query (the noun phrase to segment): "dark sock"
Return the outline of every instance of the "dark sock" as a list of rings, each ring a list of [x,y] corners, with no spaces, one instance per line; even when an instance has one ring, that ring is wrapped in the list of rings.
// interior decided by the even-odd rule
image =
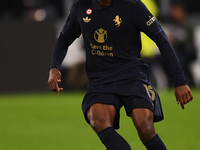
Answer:
[[[146,146],[147,150],[167,150],[167,149],[164,144],[160,138],[158,134],[156,134],[150,141],[142,143]]]
[[[115,130],[113,127],[108,127],[110,128],[107,128],[98,133],[98,135],[103,144],[106,146],[107,150],[131,150],[130,146],[129,145],[124,138],[119,135]]]

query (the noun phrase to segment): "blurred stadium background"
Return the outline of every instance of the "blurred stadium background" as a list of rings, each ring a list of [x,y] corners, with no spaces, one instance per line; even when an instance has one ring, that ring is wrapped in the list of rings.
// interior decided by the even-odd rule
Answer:
[[[68,54],[61,67],[62,77],[62,81],[61,85],[66,90],[61,93],[53,93],[49,91],[47,84],[48,74],[53,46],[66,19],[73,0],[0,0],[0,7],[0,86],[0,149],[5,150],[32,150],[79,149],[88,150],[92,149],[99,150],[104,148],[89,126],[85,122],[81,110],[81,101],[86,90],[86,85],[87,81],[84,69],[85,57],[84,48],[81,37],[70,46]],[[150,66],[150,77],[151,81],[159,91],[162,101],[166,120],[156,125],[157,131],[159,132],[168,146],[172,150],[197,150],[200,148],[199,139],[200,141],[199,129],[200,121],[197,119],[200,112],[198,108],[199,104],[200,72],[200,1],[194,0],[142,0],[150,10],[158,19],[162,25],[173,45],[183,68],[185,72],[188,83],[192,89],[195,100],[189,104],[183,112],[176,104],[173,89],[173,84],[166,68],[154,43],[144,35],[142,35],[143,42],[142,57]],[[122,110],[121,127],[120,131],[131,144],[134,149],[144,149],[137,136],[137,134],[129,118],[125,117],[125,114]],[[130,135],[129,128],[133,131]]]

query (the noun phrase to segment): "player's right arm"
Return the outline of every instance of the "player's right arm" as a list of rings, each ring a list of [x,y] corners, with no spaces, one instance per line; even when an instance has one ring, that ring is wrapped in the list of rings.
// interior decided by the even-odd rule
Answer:
[[[52,68],[49,73],[49,77],[48,82],[49,89],[55,92],[59,92],[63,90],[63,88],[61,88],[58,86],[58,82],[61,82],[61,75],[60,71],[56,68]]]
[[[71,9],[70,13],[66,22],[64,26],[60,35],[56,41],[52,55],[50,70],[49,74],[48,85],[51,91],[59,92],[63,90],[63,88],[61,88],[58,86],[58,82],[61,82],[61,74],[58,70],[62,63],[67,53],[68,48],[74,40],[80,36],[81,32],[81,30],[78,22],[76,16],[75,4],[74,4]]]

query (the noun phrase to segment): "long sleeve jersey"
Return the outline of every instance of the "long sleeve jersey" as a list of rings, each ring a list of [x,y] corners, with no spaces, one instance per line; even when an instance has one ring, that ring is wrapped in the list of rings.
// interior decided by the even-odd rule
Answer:
[[[186,81],[182,69],[172,46],[158,21],[140,0],[113,0],[109,6],[103,6],[98,3],[97,0],[78,0],[74,2],[67,20],[58,39],[57,40],[54,48],[51,65],[51,68],[59,68],[67,52],[68,46],[77,38],[82,34],[84,41],[86,53],[86,69],[88,80],[90,85],[97,85],[116,81],[128,78],[132,78],[135,80],[140,80],[140,69],[148,70],[148,65],[142,61],[140,52],[142,48],[141,37],[141,32],[143,32],[156,43],[163,57],[171,72],[174,81],[175,87],[185,85]]]

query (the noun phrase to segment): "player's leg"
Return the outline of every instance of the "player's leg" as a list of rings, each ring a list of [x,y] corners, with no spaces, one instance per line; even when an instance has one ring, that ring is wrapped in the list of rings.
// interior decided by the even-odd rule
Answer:
[[[91,106],[87,112],[87,116],[90,122],[90,125],[97,134],[104,129],[109,127],[113,127],[113,123],[115,118],[116,113],[116,109],[115,106],[111,105],[96,103]]]
[[[138,134],[141,140],[145,146],[146,146],[147,150],[166,150],[166,148],[164,144],[160,138],[157,134],[154,127],[153,118],[153,114],[152,110],[145,108],[136,108],[138,109],[133,109],[130,115],[136,128],[138,132]]]
[[[114,120],[117,113],[116,109],[114,105],[106,104],[95,103],[88,109],[87,113],[87,117],[89,121],[91,126],[93,129],[97,134],[104,145],[106,146],[107,150],[131,150],[131,149],[128,143],[117,133],[113,127]]]

